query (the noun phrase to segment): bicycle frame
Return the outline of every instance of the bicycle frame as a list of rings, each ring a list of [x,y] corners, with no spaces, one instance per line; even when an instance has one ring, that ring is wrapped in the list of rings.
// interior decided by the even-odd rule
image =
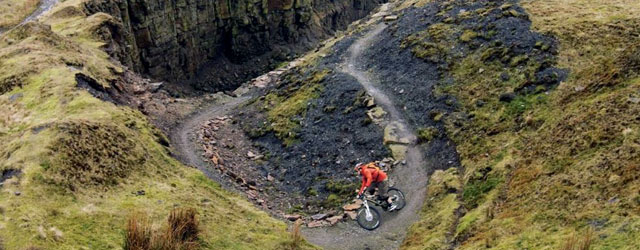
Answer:
[[[365,217],[367,221],[369,221],[373,219],[373,215],[371,214],[367,199],[363,199],[363,205],[365,208]]]

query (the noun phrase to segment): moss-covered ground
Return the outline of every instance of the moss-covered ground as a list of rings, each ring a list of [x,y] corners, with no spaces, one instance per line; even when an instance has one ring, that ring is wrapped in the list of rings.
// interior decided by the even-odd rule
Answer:
[[[460,112],[446,116],[448,134],[457,145],[464,169],[460,175],[462,190],[445,195],[430,193],[423,218],[412,227],[404,247],[414,249],[442,249],[453,247],[464,249],[494,248],[499,249],[573,249],[585,244],[594,249],[636,249],[640,247],[640,178],[638,153],[640,138],[638,122],[640,79],[640,37],[640,5],[637,1],[571,0],[554,1],[530,0],[520,2],[527,14],[518,10],[517,3],[507,3],[466,12],[444,19],[444,24],[430,25],[431,29],[408,38],[415,55],[428,61],[446,64],[445,68],[452,81],[440,88],[441,93],[456,96]],[[531,19],[533,31],[549,35],[557,39],[557,48],[546,41],[536,42],[532,54],[549,51],[557,57],[551,61],[541,60],[530,53],[514,56],[497,44],[473,46],[475,41],[494,39],[495,32],[457,30],[464,19],[489,13],[497,8],[506,16]],[[556,86],[543,84],[532,87],[543,65],[550,65],[569,70],[568,78]],[[434,31],[446,26],[451,34],[460,34],[458,42],[451,37],[439,38]],[[456,43],[469,43],[469,53],[448,50]],[[453,202],[448,196],[457,196],[454,202],[460,202],[462,209],[450,213]],[[446,210],[449,217],[434,222],[434,214]],[[441,225],[457,217],[457,221],[449,226]],[[429,190],[439,183],[432,181]]]
[[[127,216],[141,211],[149,215],[154,227],[160,227],[171,210],[177,207],[196,208],[200,222],[200,247],[208,249],[280,249],[288,247],[292,240],[285,225],[255,208],[246,200],[224,190],[195,169],[186,167],[171,157],[169,149],[162,145],[163,135],[138,111],[99,100],[77,86],[75,74],[81,73],[94,79],[106,88],[124,72],[123,68],[112,60],[99,48],[105,43],[92,33],[111,19],[108,15],[100,14],[87,17],[82,14],[82,0],[62,2],[46,20],[47,25],[31,23],[8,32],[0,37],[0,172],[20,170],[21,174],[7,179],[0,188],[0,249],[25,249],[29,247],[40,247],[46,249],[117,249],[123,246]]]

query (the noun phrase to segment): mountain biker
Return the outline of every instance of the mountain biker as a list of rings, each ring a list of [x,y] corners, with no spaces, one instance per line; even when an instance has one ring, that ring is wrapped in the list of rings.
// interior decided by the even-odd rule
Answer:
[[[357,198],[360,199],[365,191],[369,193],[373,193],[376,187],[378,190],[378,199],[387,202],[390,206],[393,202],[392,198],[387,195],[388,189],[389,188],[387,175],[384,171],[379,168],[375,162],[371,162],[366,164],[360,163],[357,164],[354,169],[357,173],[357,174],[362,176],[362,184],[359,190]]]

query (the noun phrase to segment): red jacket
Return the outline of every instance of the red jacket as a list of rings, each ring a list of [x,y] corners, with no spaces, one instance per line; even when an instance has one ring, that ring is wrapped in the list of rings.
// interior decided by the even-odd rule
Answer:
[[[387,174],[376,166],[375,163],[369,163],[362,167],[360,171],[360,175],[362,176],[362,184],[360,190],[358,194],[362,194],[366,188],[368,188],[372,183],[376,183],[381,182],[387,179]]]

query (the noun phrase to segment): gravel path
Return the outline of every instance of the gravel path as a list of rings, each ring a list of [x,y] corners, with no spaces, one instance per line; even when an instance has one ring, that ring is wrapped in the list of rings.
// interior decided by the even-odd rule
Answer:
[[[403,114],[398,110],[388,96],[377,88],[378,84],[374,78],[363,69],[359,62],[362,52],[366,50],[377,37],[387,26],[382,23],[376,26],[353,44],[349,49],[343,64],[337,69],[356,78],[361,85],[375,98],[377,104],[383,107],[389,114],[392,121],[399,122],[404,125],[399,134],[410,139],[406,160],[406,165],[398,167],[391,173],[395,186],[404,191],[407,197],[407,206],[402,210],[395,213],[382,212],[382,225],[374,231],[367,231],[359,227],[355,221],[340,223],[335,226],[309,229],[303,229],[303,233],[306,239],[312,243],[327,249],[397,249],[406,235],[407,228],[419,218],[419,212],[424,201],[428,177],[426,165],[419,147],[415,143],[416,139],[415,135],[403,118]],[[175,151],[176,157],[184,163],[198,168],[210,178],[224,185],[226,181],[220,176],[209,169],[207,164],[200,155],[200,151],[195,139],[195,132],[204,122],[214,117],[225,115],[239,105],[251,98],[251,96],[241,96],[243,97],[232,98],[195,113],[187,118],[171,132],[170,137]]]
[[[179,159],[184,164],[198,168],[201,171],[209,178],[221,184],[229,189],[231,187],[227,185],[228,181],[224,180],[223,177],[209,168],[209,163],[205,162],[201,155],[201,151],[196,139],[198,129],[207,121],[213,118],[225,115],[239,105],[251,98],[251,96],[241,96],[213,104],[208,108],[203,109],[187,117],[177,126],[173,129],[169,135],[174,152],[175,157]]]
[[[407,204],[404,209],[396,213],[382,213],[382,225],[374,231],[367,231],[359,227],[356,222],[342,223],[332,227],[302,230],[307,240],[326,249],[397,249],[406,235],[407,228],[419,218],[419,214],[425,197],[428,178],[427,168],[419,148],[416,144],[416,136],[404,119],[402,114],[386,94],[377,88],[378,82],[359,64],[362,52],[368,49],[379,34],[385,30],[386,24],[380,23],[353,44],[350,48],[343,65],[339,70],[352,76],[358,81],[383,109],[389,113],[391,120],[403,124],[399,134],[403,137],[411,138],[406,158],[406,165],[395,168],[391,174],[396,187],[401,189],[407,197]]]

